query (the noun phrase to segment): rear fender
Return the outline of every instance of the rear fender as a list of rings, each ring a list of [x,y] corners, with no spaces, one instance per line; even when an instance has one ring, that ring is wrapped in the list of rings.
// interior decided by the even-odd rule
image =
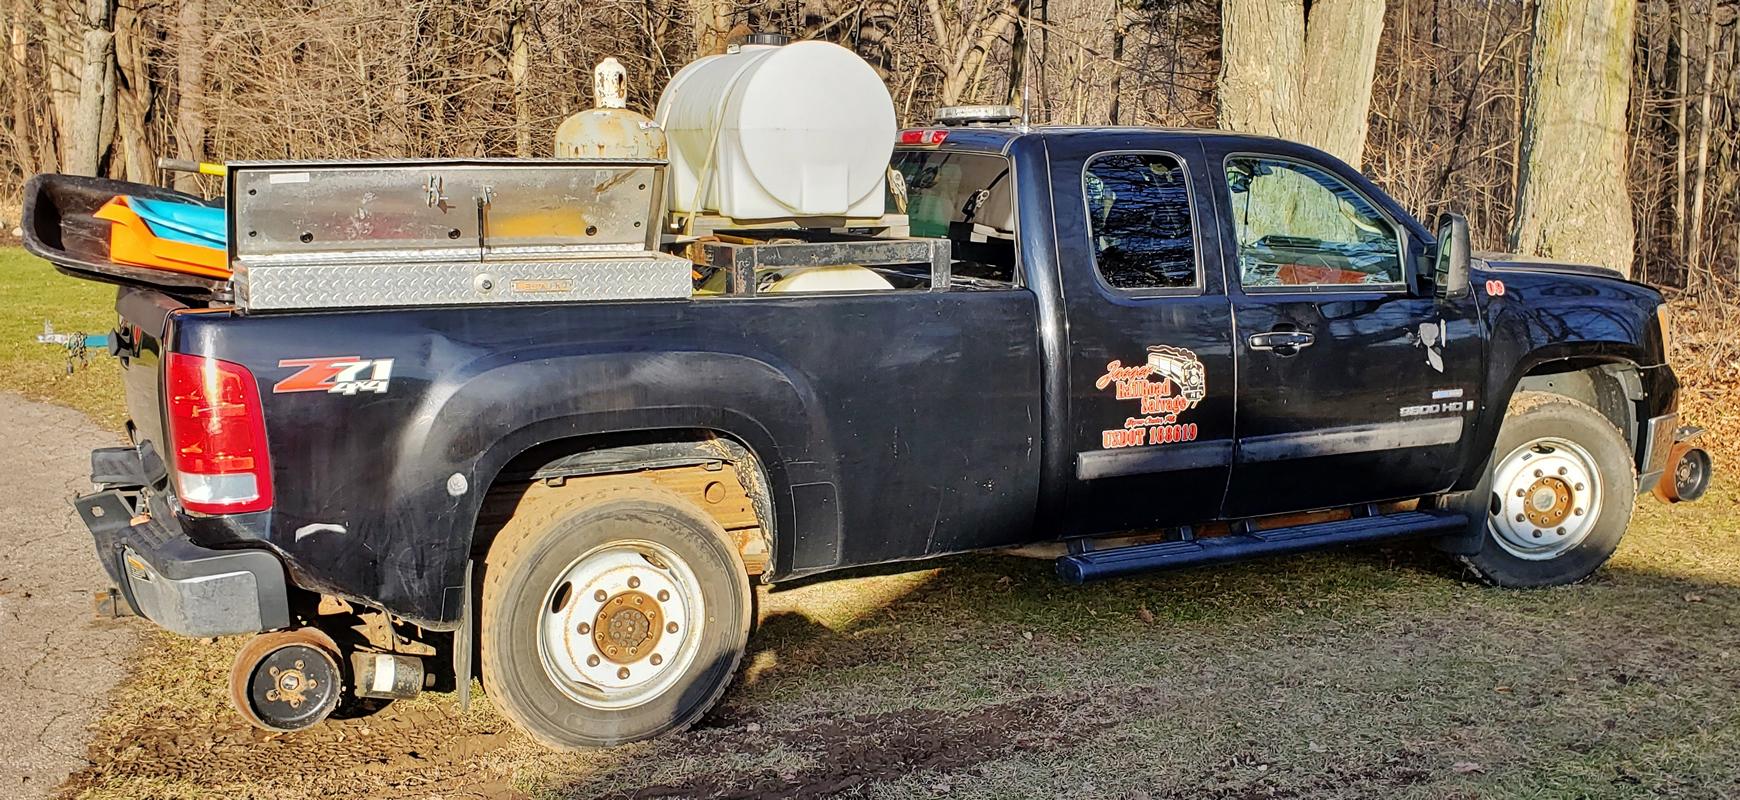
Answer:
[[[473,535],[485,494],[515,457],[554,441],[613,433],[688,430],[712,431],[743,444],[762,462],[773,498],[787,496],[791,466],[822,471],[835,462],[824,428],[809,411],[820,406],[806,383],[767,363],[740,355],[708,352],[622,353],[493,356],[452,371],[430,387],[407,434],[396,439],[417,449],[388,460],[398,470],[393,486],[423,487],[401,501],[408,508],[429,509],[390,521],[383,534],[386,564],[414,564],[420,568],[381,575],[379,605],[428,627],[445,630],[458,622],[462,611],[465,565],[473,550]],[[774,530],[790,529],[792,512],[787,503],[774,502]],[[775,550],[776,567],[785,553]]]

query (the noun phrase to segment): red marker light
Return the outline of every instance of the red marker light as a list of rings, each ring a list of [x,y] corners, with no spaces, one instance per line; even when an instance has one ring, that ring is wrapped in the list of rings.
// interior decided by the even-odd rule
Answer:
[[[914,129],[901,131],[898,144],[907,145],[933,146],[942,144],[947,136],[947,130],[937,130]]]

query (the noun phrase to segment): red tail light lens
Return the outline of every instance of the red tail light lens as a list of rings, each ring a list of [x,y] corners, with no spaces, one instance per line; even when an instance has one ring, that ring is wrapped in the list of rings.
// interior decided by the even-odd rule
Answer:
[[[269,508],[274,503],[263,413],[257,382],[248,370],[234,363],[192,355],[170,354],[167,360],[165,382],[168,416],[168,432],[178,496],[188,511],[215,514],[255,512]]]

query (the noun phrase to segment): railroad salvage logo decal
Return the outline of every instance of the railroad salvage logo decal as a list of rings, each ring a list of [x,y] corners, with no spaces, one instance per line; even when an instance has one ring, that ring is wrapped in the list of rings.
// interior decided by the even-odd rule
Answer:
[[[1094,384],[1098,390],[1113,389],[1117,400],[1136,400],[1138,416],[1127,417],[1122,428],[1102,431],[1102,448],[1110,449],[1193,441],[1198,436],[1197,423],[1179,423],[1179,415],[1193,408],[1206,396],[1206,377],[1204,365],[1191,350],[1177,347],[1161,345],[1148,347],[1147,363],[1125,367],[1121,361],[1114,360],[1107,365],[1106,372]]]

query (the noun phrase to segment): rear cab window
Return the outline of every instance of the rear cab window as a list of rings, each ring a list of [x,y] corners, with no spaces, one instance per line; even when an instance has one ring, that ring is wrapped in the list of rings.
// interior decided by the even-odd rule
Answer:
[[[949,239],[952,252],[952,278],[959,288],[1009,288],[1015,285],[1015,183],[1010,161],[1001,154],[929,149],[896,149],[891,159],[887,205],[888,214],[907,216],[910,237]]]

